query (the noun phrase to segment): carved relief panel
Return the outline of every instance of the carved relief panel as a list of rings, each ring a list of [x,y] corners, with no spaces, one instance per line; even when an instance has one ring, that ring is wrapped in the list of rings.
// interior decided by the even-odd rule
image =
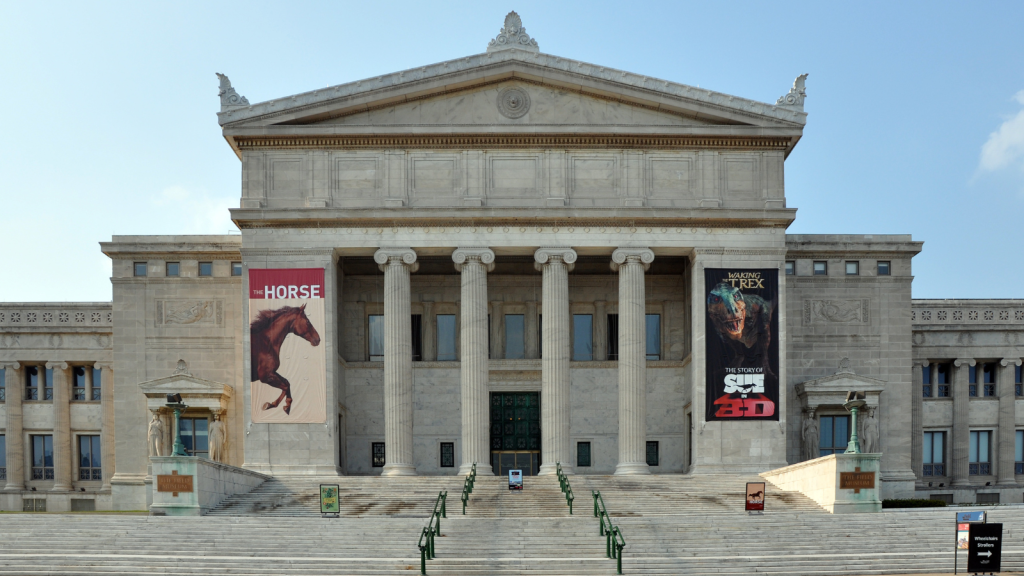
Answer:
[[[822,324],[833,324],[866,325],[870,323],[869,310],[869,300],[865,299],[851,300],[820,300],[806,299],[804,303],[803,325]]]

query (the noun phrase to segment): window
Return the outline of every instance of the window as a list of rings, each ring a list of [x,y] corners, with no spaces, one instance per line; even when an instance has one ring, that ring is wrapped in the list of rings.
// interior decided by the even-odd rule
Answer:
[[[819,456],[823,456],[845,452],[848,446],[849,440],[849,416],[820,416]]]
[[[94,401],[100,401],[102,397],[102,372],[100,368],[92,367],[91,398]]]
[[[976,504],[1000,504],[1000,493],[976,493]]]
[[[938,397],[951,397],[952,373],[952,366],[948,363],[933,364],[937,386]]]
[[[53,439],[52,435],[31,435],[32,453],[32,469],[31,474],[32,480],[54,480],[53,447]]]
[[[139,277],[143,277],[147,276],[147,262],[134,262],[134,276]]]
[[[646,360],[661,360],[661,339],[660,314],[647,314],[645,319],[646,323]]]
[[[445,468],[451,468],[455,466],[454,447],[455,446],[454,442],[440,442],[440,467]]]
[[[373,442],[371,447],[372,449],[372,467],[383,467],[385,464],[385,442]]]
[[[974,397],[978,396],[977,381],[977,366],[969,366],[969,396]]]
[[[827,261],[813,261],[813,275],[827,275]]]
[[[368,315],[369,352],[369,361],[384,361],[384,334],[383,315]]]
[[[619,359],[618,318],[618,314],[608,314],[607,322],[608,324],[608,342],[607,359],[616,361]]]
[[[984,363],[982,366],[982,378],[983,389],[982,387],[983,396],[988,397],[992,397],[996,395],[996,373],[997,369],[995,363]]]
[[[6,480],[6,448],[5,435],[0,435],[0,480]]]
[[[448,315],[439,315],[436,316],[437,326],[436,325],[437,336],[437,361],[453,361],[457,360],[456,342],[456,315],[452,314]]]
[[[188,455],[193,456],[207,456],[209,451],[208,434],[208,418],[180,418],[180,432],[183,444]]]
[[[44,400],[53,400],[53,370],[46,367],[44,374],[44,392],[43,396]]]
[[[659,441],[646,441],[646,459],[648,466],[654,467],[659,466]]]
[[[923,444],[923,476],[945,476],[944,462],[945,438],[946,432],[925,432]]]
[[[74,366],[72,369],[72,399],[76,401],[82,401],[86,400],[86,371],[85,367],[79,366]]]
[[[180,275],[180,266],[179,262],[166,262],[166,276],[171,277],[176,277]]]
[[[411,315],[411,343],[412,361],[420,361],[423,359],[422,346],[422,315],[418,314]]]
[[[795,275],[795,261],[785,261],[785,275]]]
[[[6,402],[6,388],[5,369],[0,366],[0,402]]]
[[[971,431],[970,435],[969,458],[969,475],[991,475],[991,470],[990,447],[991,431]]]
[[[1024,474],[1024,430],[1017,430],[1015,433],[1015,474]]]
[[[887,276],[891,274],[890,269],[890,261],[877,261],[877,276]]]
[[[1019,397],[1024,395],[1024,385],[1022,385],[1022,366],[1015,366],[1014,369],[1015,396]],[[0,375],[2,375],[2,370],[0,370]],[[2,396],[0,396],[0,400],[2,400]]]
[[[231,276],[242,276],[242,262],[231,262]]]
[[[933,389],[931,377],[932,368],[931,364],[922,365],[922,397],[929,398],[933,396]]]
[[[25,377],[25,400],[39,400],[38,381],[38,376],[39,368],[36,366],[26,366],[24,371]]]
[[[591,442],[577,442],[577,458],[576,467],[591,467]]]
[[[859,261],[847,261],[845,264],[846,275],[859,275]]]
[[[213,262],[199,262],[199,276],[206,277],[213,276]]]
[[[525,359],[525,316],[520,314],[516,315],[510,314],[505,314],[505,359]]]
[[[573,354],[572,359],[578,361],[589,361],[593,360],[593,333],[592,328],[593,316],[589,314],[577,314],[573,316]]]
[[[100,435],[82,435],[78,437],[79,439],[79,480],[102,480],[100,440]]]

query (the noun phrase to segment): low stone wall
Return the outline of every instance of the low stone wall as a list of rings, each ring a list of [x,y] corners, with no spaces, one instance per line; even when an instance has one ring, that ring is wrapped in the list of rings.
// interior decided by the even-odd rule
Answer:
[[[801,492],[832,513],[875,512],[881,511],[881,502],[879,498],[879,474],[881,454],[835,454],[764,472],[759,475],[782,490]],[[872,488],[840,488],[842,473],[873,473],[874,479]]]
[[[153,503],[150,508],[151,514],[156,515],[183,516],[198,516],[206,514],[227,497],[236,494],[250,492],[271,477],[253,471],[195,457],[167,456],[151,458],[154,478]],[[192,490],[179,492],[159,491],[161,476],[191,476]],[[183,484],[188,481],[175,480],[175,485]]]

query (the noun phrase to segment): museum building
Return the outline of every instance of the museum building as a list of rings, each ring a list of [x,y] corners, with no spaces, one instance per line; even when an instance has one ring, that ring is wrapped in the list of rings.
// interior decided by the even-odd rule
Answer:
[[[432,475],[506,472],[553,474],[556,464],[575,474],[688,474],[761,472],[847,450],[851,419],[843,404],[852,389],[866,394],[859,434],[866,451],[881,454],[882,497],[934,497],[959,502],[1024,501],[1024,411],[1021,370],[1024,300],[912,300],[912,259],[924,246],[907,235],[790,235],[797,210],[786,203],[783,168],[806,126],[804,74],[774,103],[764,103],[542,53],[513,11],[481,54],[250,105],[220,73],[220,127],[241,165],[240,204],[230,211],[240,236],[116,236],[99,247],[112,261],[112,303],[0,303],[0,507],[4,510],[140,510],[152,503],[152,457],[171,453],[173,421],[165,396],[182,394],[181,438],[190,454],[269,475]]]

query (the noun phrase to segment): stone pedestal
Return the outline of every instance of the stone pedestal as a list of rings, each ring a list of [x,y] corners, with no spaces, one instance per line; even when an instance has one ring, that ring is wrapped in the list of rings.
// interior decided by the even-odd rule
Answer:
[[[494,253],[486,248],[459,248],[452,254],[455,265],[461,274],[461,319],[460,360],[462,446],[462,460],[458,474],[466,475],[471,472],[473,464],[477,463],[477,475],[491,475],[489,437],[489,405],[488,392],[489,370],[487,328],[487,273],[494,268]]]
[[[542,289],[543,297],[541,423],[542,445],[542,463],[539,471],[540,475],[556,474],[556,464],[561,463],[563,471],[567,474],[573,473],[569,440],[570,410],[569,379],[570,345],[570,325],[568,293],[568,274],[577,258],[576,252],[570,248],[541,248],[535,252],[536,267],[543,272]]]
[[[618,415],[619,433],[618,437],[619,459],[615,474],[650,474],[646,460],[646,342],[645,309],[646,303],[644,273],[654,258],[653,252],[645,248],[618,248],[612,254],[612,269],[619,271],[619,335],[618,380],[619,394]]]
[[[411,338],[410,274],[418,268],[415,252],[408,248],[382,248],[375,253],[374,258],[385,275],[384,288],[384,402],[386,463],[382,472],[384,476],[405,475],[416,475],[413,457],[413,384]]]
[[[172,516],[199,516],[207,513],[228,496],[249,492],[271,477],[257,472],[191,456],[151,457],[153,473],[153,500],[150,509],[151,515]],[[173,487],[182,488],[179,492],[168,491]]]
[[[68,377],[68,364],[61,362],[51,362],[46,364],[46,368],[53,370],[53,407],[54,421],[53,436],[54,480],[52,491],[57,492],[66,492],[72,490],[72,457],[73,449],[71,437],[70,408],[70,383]]]
[[[835,454],[762,473],[759,475],[784,491],[798,491],[812,499],[831,513],[881,512],[880,473],[881,453],[869,454]],[[872,480],[867,487],[856,481]],[[858,488],[843,487],[844,480]]]
[[[6,396],[6,420],[5,424],[6,446],[6,491],[22,491],[25,487],[25,475],[23,463],[25,459],[23,425],[23,386],[21,365],[17,362],[3,364],[4,369]]]

